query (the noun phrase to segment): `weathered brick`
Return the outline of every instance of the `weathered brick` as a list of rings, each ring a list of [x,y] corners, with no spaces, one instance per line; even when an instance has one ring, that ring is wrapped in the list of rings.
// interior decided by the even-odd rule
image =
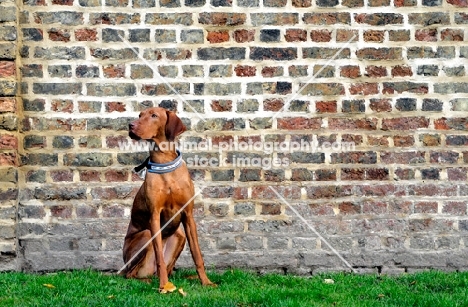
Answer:
[[[274,25],[293,25],[299,22],[299,13],[251,13],[250,15],[251,21],[253,26]]]

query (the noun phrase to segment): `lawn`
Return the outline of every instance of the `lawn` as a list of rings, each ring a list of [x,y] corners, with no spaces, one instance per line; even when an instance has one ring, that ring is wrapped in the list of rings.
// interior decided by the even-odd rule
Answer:
[[[209,274],[210,279],[218,284],[217,288],[199,286],[199,281],[193,278],[194,271],[179,271],[170,279],[176,286],[183,289],[184,295],[177,291],[167,294],[158,294],[158,281],[154,279],[152,285],[135,280],[127,280],[119,276],[111,275],[90,270],[84,271],[62,272],[51,274],[0,273],[0,306],[65,306],[69,307],[114,306],[122,307],[127,306],[137,307],[172,306],[188,307],[193,306],[233,306],[237,307],[260,306],[424,306],[468,306],[468,272],[456,273],[426,272],[414,274],[407,274],[396,277],[369,275],[357,275],[340,273],[319,275],[307,278],[284,275],[269,274],[260,276],[252,273],[236,270]]]

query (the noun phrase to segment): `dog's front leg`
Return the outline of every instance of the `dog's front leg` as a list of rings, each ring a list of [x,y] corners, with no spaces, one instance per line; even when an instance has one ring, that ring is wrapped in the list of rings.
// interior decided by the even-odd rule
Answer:
[[[184,227],[189,245],[190,250],[195,264],[197,273],[202,284],[203,285],[208,285],[215,286],[208,278],[205,271],[204,263],[199,245],[196,224],[192,214],[188,213],[183,221]]]
[[[162,290],[168,281],[168,277],[166,265],[164,260],[163,247],[160,220],[160,212],[153,212],[151,220],[151,232],[153,238],[157,234],[155,238],[153,243],[154,251],[156,258],[156,264],[157,272],[159,279],[160,283],[159,288]]]

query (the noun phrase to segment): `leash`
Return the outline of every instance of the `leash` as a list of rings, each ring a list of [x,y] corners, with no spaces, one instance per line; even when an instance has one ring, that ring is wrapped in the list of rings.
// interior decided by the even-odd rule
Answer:
[[[163,164],[151,162],[149,157],[141,164],[139,166],[135,167],[133,171],[141,178],[144,179],[147,172],[158,174],[163,174],[168,173],[173,171],[182,165],[183,160],[182,159],[182,153],[176,148],[177,157],[173,161],[166,163],[161,163]]]

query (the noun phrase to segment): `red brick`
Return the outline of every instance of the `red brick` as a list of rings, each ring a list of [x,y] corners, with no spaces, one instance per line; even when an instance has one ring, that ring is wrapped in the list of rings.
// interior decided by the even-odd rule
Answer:
[[[394,145],[396,147],[409,147],[414,145],[415,141],[413,136],[401,136],[398,135],[393,137]]]
[[[371,169],[366,169],[366,180],[388,180],[389,178],[389,170],[385,168],[369,168]]]
[[[235,67],[234,71],[235,71],[237,76],[242,77],[252,77],[256,75],[256,68],[253,66],[243,65],[239,65]]]
[[[365,170],[363,169],[358,169],[345,168],[341,169],[341,180],[364,180],[365,178]]]
[[[320,118],[312,118],[294,117],[290,117],[288,118],[278,118],[277,121],[277,125],[278,129],[293,130],[306,130],[311,129],[315,130],[320,129],[322,123],[322,119]]]
[[[217,112],[221,112],[232,111],[232,100],[213,100],[211,103],[211,107],[213,111]]]
[[[381,152],[380,157],[381,155],[381,162],[387,164],[412,164],[421,163],[425,162],[425,152],[421,151],[411,151],[409,152]]]
[[[442,213],[444,213],[458,216],[462,216],[467,214],[467,205],[466,201],[450,201],[448,202],[444,202]]]
[[[123,182],[128,180],[128,171],[124,170],[107,170],[104,175],[107,182]]]
[[[75,37],[76,41],[97,41],[98,39],[98,34],[96,29],[78,29],[80,30],[75,30]]]
[[[362,204],[362,213],[367,214],[383,214],[387,213],[387,203],[382,201],[364,201]]]
[[[438,211],[438,204],[437,202],[423,201],[418,201],[420,202],[415,202],[414,207],[414,213],[427,213],[425,214],[437,213]]]
[[[398,118],[382,119],[382,130],[413,130],[417,129],[428,128],[429,124],[429,119],[421,116],[422,117],[404,117]]]
[[[427,184],[418,184],[414,185],[409,185],[408,190],[409,195],[414,196],[431,196],[452,197],[457,195],[457,186],[455,185],[428,184]]]
[[[343,202],[341,203],[340,203],[338,207],[339,207],[340,214],[344,215],[357,214],[361,213],[361,206],[358,204],[350,202]]]
[[[0,78],[14,77],[16,74],[16,66],[14,61],[0,61]]]
[[[357,66],[351,65],[346,66],[340,67],[340,76],[342,77],[351,78],[353,79],[361,77],[360,68],[360,67],[356,65]]]
[[[280,215],[281,213],[281,205],[279,204],[272,203],[270,204],[262,204],[261,216],[262,215]]]
[[[458,7],[468,7],[468,1],[466,0],[447,0],[447,3]]]
[[[378,84],[376,83],[359,83],[357,84],[352,84],[349,89],[351,95],[372,95],[377,94],[379,93]]]
[[[278,199],[277,194],[268,186],[252,186],[252,199]],[[273,186],[273,189],[283,197],[286,199],[300,199],[300,187],[296,186]]]
[[[229,41],[229,32],[227,31],[209,31],[207,35],[207,40],[211,43],[221,43]]]
[[[433,42],[437,41],[437,29],[420,29],[415,31],[415,39],[418,41],[426,41]]]
[[[73,101],[71,100],[53,100],[51,104],[51,110],[57,112],[73,113]]]
[[[0,166],[17,166],[18,164],[16,153],[1,153],[0,151]]]
[[[105,78],[124,78],[125,76],[125,65],[123,64],[109,64],[111,65],[104,66],[103,69],[103,73]]]
[[[57,170],[55,171],[51,171],[50,174],[51,177],[53,182],[72,182],[73,180],[73,171],[65,170]]]
[[[234,188],[233,196],[233,199],[237,200],[248,199],[248,189],[245,187],[236,187],[238,188]]]
[[[317,42],[327,42],[331,41],[331,36],[332,32],[328,30],[311,30],[310,36],[312,41]]]
[[[284,102],[282,99],[278,98],[272,98],[270,99],[265,99],[263,103],[265,112],[266,111],[280,111],[284,106]]]
[[[411,67],[407,66],[403,66],[399,65],[399,66],[392,67],[391,74],[394,77],[403,77],[412,76],[413,74]]]
[[[373,146],[377,146],[388,147],[389,145],[389,143],[388,136],[368,136],[368,145]]]
[[[103,217],[110,218],[124,218],[125,216],[125,206],[120,204],[114,204],[110,205],[104,206],[103,207],[102,211]]]
[[[337,101],[317,101],[316,104],[316,112],[321,113],[336,113],[337,111]]]
[[[384,40],[384,36],[385,32],[384,31],[372,30],[367,30],[369,31],[365,31],[363,36],[365,42],[383,42]]]
[[[307,32],[306,30],[298,29],[287,29],[286,32],[285,38],[287,42],[302,42],[307,41]]]
[[[276,67],[269,66],[267,67],[263,67],[261,73],[263,77],[273,77],[282,76],[283,74],[283,67],[278,66]]]
[[[73,4],[73,0],[52,0],[52,4],[57,5],[61,5],[72,6]]]
[[[218,136],[214,136],[211,138],[213,146],[214,145],[220,146],[218,145],[221,143],[226,143],[231,144],[229,143],[234,142],[234,137],[229,135],[222,135]]]
[[[129,140],[127,136],[120,136],[116,135],[118,136],[107,136],[106,138],[106,142],[107,148],[119,148],[119,142],[122,143],[128,142]]]
[[[4,134],[0,134],[0,149],[18,149],[18,140],[14,135]]]
[[[76,208],[76,214],[78,218],[98,218],[97,208],[94,206],[90,205],[86,205],[82,204],[83,205],[78,205]]]
[[[372,111],[377,112],[391,112],[392,110],[391,100],[389,99],[371,99],[370,104],[369,106]]]
[[[412,213],[412,205],[413,205],[411,201],[395,200],[388,202],[388,213],[400,215],[403,214],[407,215]]]
[[[445,29],[441,31],[441,39],[444,41],[463,41],[464,39],[464,31],[460,29]]]
[[[316,181],[337,181],[336,170],[320,169],[315,171],[314,172]]]
[[[339,42],[347,42],[352,40],[354,42],[359,40],[359,34],[357,30],[350,30],[338,29],[336,33],[336,41]]]
[[[329,128],[333,130],[360,130],[358,129],[365,130],[376,130],[377,128],[378,119],[374,118],[351,119],[349,118],[330,118],[328,124]]]
[[[434,120],[434,125],[436,130],[448,130],[451,128],[447,125],[447,121],[446,118],[442,118]]]
[[[105,104],[106,112],[126,112],[126,107],[125,103],[121,102],[106,102]]]
[[[447,168],[447,174],[448,180],[453,181],[466,181],[467,179],[468,168]]]
[[[72,217],[72,210],[71,206],[57,205],[58,206],[54,206],[50,207],[51,215],[53,217],[68,219]]]
[[[241,43],[251,42],[254,41],[255,37],[255,30],[247,30],[241,29],[243,30],[235,30],[234,33],[234,38],[236,42]]]
[[[387,71],[386,67],[370,65],[366,67],[366,73],[365,75],[372,78],[378,78],[387,76]]]
[[[80,182],[81,181],[87,181],[85,182],[92,181],[101,181],[100,178],[100,172],[91,170],[81,170],[83,171],[79,171]]]
[[[70,40],[70,33],[68,30],[58,29],[53,28],[48,31],[49,39],[52,41],[69,42]]]
[[[312,4],[312,0],[292,0],[292,5],[295,7],[303,8],[306,7],[310,7]]]
[[[0,97],[0,113],[7,112],[16,112],[16,98]]]
[[[341,140],[341,142],[343,142],[353,143],[357,146],[362,144],[363,142],[363,137],[362,135],[344,134],[343,133]]]
[[[415,178],[415,171],[412,169],[407,169],[397,168],[395,171],[395,173],[396,179],[401,180],[411,180]]]

